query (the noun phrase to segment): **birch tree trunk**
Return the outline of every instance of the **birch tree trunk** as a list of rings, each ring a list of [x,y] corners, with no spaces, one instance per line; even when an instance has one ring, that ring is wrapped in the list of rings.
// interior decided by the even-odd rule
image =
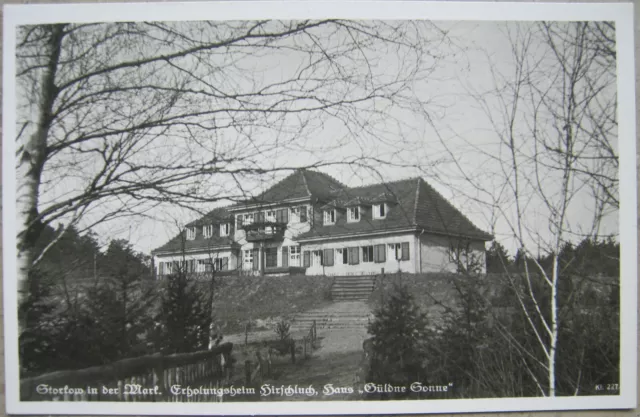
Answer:
[[[62,40],[64,36],[64,25],[52,25],[47,27],[48,37],[46,56],[47,62],[42,74],[40,94],[38,98],[37,115],[37,125],[33,133],[25,140],[23,145],[18,152],[18,210],[24,223],[18,225],[17,250],[17,270],[18,306],[22,305],[30,292],[28,281],[29,272],[35,257],[34,247],[40,232],[38,207],[40,183],[47,155],[47,138],[52,121],[53,105],[58,93],[58,88],[55,81],[60,56]],[[22,330],[24,322],[24,317],[20,317],[19,322]]]

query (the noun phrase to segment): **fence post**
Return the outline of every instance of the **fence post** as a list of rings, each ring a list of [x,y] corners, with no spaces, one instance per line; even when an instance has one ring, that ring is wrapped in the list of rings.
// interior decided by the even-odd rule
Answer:
[[[250,360],[246,360],[245,363],[245,385],[251,385],[252,363]]]
[[[160,357],[153,368],[153,385],[158,387],[159,392],[167,392],[168,390],[164,383],[164,357],[160,355]],[[154,398],[157,402],[158,398],[154,395]]]
[[[267,353],[267,358],[266,362],[267,366],[266,373],[267,378],[270,378],[271,376],[271,348],[268,348]]]
[[[304,336],[303,339],[303,358],[306,359],[307,357],[307,336]]]
[[[264,369],[262,357],[261,352],[258,350],[256,353],[256,357],[259,368],[260,381],[262,382],[264,379]]]

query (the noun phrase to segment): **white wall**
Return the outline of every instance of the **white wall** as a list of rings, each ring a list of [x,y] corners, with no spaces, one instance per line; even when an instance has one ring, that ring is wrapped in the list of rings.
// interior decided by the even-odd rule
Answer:
[[[424,234],[418,238],[421,240],[420,251],[421,261],[420,259],[421,272],[457,272],[457,264],[451,260],[451,248],[457,246],[459,242],[457,238],[436,235]],[[471,256],[481,261],[483,265],[483,269],[486,270],[485,253],[485,243],[481,241],[472,241],[469,245]]]
[[[374,238],[333,240],[329,242],[315,243],[304,243],[302,246],[302,252],[307,251],[330,249],[334,250],[334,266],[323,266],[315,264],[306,269],[306,275],[368,275],[381,273],[383,267],[386,273],[401,271],[412,273],[416,272],[416,266],[418,262],[417,256],[420,252],[416,249],[417,243],[417,239],[413,233],[398,235],[388,235]],[[385,244],[386,248],[386,261],[381,263],[371,262],[362,262],[362,250],[359,251],[359,263],[355,265],[342,264],[342,260],[336,250],[341,248],[369,246]],[[409,245],[410,260],[401,261],[396,260],[389,250],[388,244],[394,243],[402,243],[407,241]]]

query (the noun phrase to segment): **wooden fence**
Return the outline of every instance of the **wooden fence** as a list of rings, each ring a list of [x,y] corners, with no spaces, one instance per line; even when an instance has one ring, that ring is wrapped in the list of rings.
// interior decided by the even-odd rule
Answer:
[[[233,345],[225,342],[211,350],[190,353],[166,355],[156,354],[122,360],[106,365],[70,371],[59,371],[20,380],[20,395],[22,401],[148,401],[154,402],[167,401],[189,402],[204,401],[222,402],[219,388],[231,378],[232,361],[231,354]],[[201,390],[197,392],[187,389],[188,385]]]

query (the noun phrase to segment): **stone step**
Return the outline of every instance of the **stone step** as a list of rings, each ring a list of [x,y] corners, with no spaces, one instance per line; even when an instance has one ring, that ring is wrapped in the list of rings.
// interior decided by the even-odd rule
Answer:
[[[332,297],[335,299],[336,297],[345,296],[359,296],[365,299],[369,297],[371,294],[371,292],[366,290],[350,289],[348,290],[336,290],[331,292]]]
[[[352,279],[350,278],[348,279],[335,279],[334,281],[334,285],[338,284],[357,283],[367,283],[373,285],[375,284],[375,280],[371,279],[363,278]]]
[[[331,290],[332,291],[346,290],[353,289],[359,289],[371,292],[374,288],[374,286],[367,284],[360,284],[352,283],[350,284],[338,285],[334,285]]]

